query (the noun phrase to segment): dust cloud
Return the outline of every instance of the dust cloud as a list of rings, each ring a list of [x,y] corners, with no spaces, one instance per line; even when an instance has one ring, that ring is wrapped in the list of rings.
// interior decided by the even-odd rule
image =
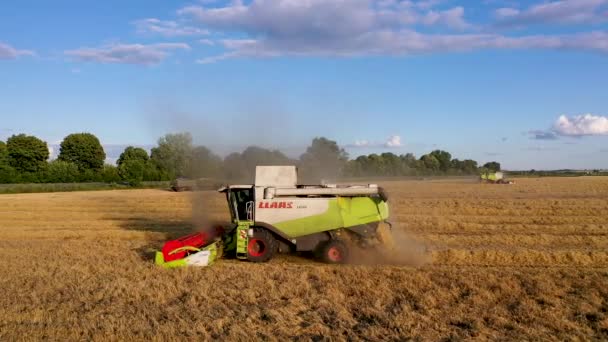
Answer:
[[[186,108],[177,101],[165,98],[156,99],[145,104],[143,108],[143,115],[151,134],[161,136],[168,133],[187,132],[191,134],[195,146],[201,145],[207,147],[211,152],[220,156],[223,160],[232,153],[241,153],[250,145],[272,150],[277,149],[287,154],[301,152],[304,148],[289,144],[293,141],[294,124],[290,113],[277,101],[267,101],[261,98],[251,99],[241,99],[239,103],[220,110],[222,114],[214,113],[209,109],[203,107],[195,109]],[[218,234],[218,227],[225,227],[230,224],[229,219],[222,220],[209,214],[218,204],[217,200],[221,195],[213,191],[202,191],[198,190],[191,193],[192,212],[191,221],[195,232],[202,232],[212,235]],[[239,183],[248,184],[253,182],[252,175],[254,170],[228,175],[223,170],[217,181],[223,183]],[[226,125],[226,118],[230,118],[231,125]],[[233,168],[240,169],[244,165],[238,164]],[[221,206],[225,208],[226,204],[222,199]]]
[[[254,99],[241,99],[238,104],[219,109],[198,108],[194,109],[185,107],[169,99],[151,101],[143,107],[143,115],[151,135],[159,137],[167,133],[188,132],[192,135],[195,145],[201,145],[209,148],[212,152],[224,157],[234,152],[241,152],[249,146],[257,146],[269,149],[278,149],[289,155],[301,153],[305,149],[304,145],[294,142],[294,133],[299,131],[293,119],[294,115],[284,106],[275,100],[265,100],[261,98]]]
[[[357,265],[396,265],[403,266],[420,267],[430,262],[430,256],[427,252],[427,248],[424,243],[415,239],[408,233],[393,226],[393,230],[388,233],[391,236],[390,241],[386,241],[376,247],[368,248],[352,247],[349,263]]]
[[[191,220],[194,231],[204,233],[213,238],[214,238],[221,234],[223,228],[231,223],[227,220],[222,220],[215,216],[211,215],[211,213],[217,210],[212,210],[216,196],[222,196],[213,191],[194,191],[190,194],[192,207]]]

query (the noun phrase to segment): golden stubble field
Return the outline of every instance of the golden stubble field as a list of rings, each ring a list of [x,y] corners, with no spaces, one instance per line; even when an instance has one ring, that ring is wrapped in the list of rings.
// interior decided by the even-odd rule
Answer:
[[[484,185],[465,181],[401,181],[382,184],[389,190],[395,232],[407,240],[400,240],[404,249],[425,249],[422,266],[400,265],[325,265],[303,257],[283,256],[263,265],[225,259],[208,268],[165,270],[153,266],[150,250],[161,246],[163,241],[195,230],[191,220],[192,194],[153,190],[133,190],[40,194],[0,195],[0,340],[159,340],[182,339],[271,340],[359,340],[560,339],[608,340],[608,178],[570,178],[521,179],[511,186]],[[218,194],[206,191],[209,219],[227,220],[224,199]]]

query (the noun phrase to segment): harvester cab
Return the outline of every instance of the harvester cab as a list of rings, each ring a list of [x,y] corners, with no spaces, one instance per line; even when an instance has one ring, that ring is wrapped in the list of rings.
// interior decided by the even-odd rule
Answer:
[[[223,236],[207,245],[198,241],[199,245],[190,247],[197,248],[180,255],[186,259],[210,247],[216,251],[215,259],[223,254],[255,262],[266,262],[279,252],[314,252],[323,260],[330,263],[342,263],[348,260],[350,247],[354,246],[369,248],[386,242],[386,230],[391,224],[385,224],[389,214],[387,198],[383,190],[375,184],[359,185],[302,185],[297,183],[297,170],[295,166],[257,166],[256,171],[255,183],[250,185],[230,185],[220,188],[219,192],[224,193],[230,210],[232,225],[223,230]],[[164,254],[157,256],[157,263],[169,267]],[[171,251],[162,250],[170,257]]]

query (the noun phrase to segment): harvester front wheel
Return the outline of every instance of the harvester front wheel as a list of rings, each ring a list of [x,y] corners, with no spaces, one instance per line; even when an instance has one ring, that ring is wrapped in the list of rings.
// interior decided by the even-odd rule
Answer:
[[[341,241],[337,240],[330,240],[321,246],[320,252],[320,256],[323,261],[330,264],[342,264],[347,262],[348,258],[348,249],[345,243]]]
[[[277,250],[278,244],[276,240],[272,234],[268,230],[261,228],[254,228],[253,236],[249,238],[247,248],[247,260],[254,262],[265,262],[269,260],[273,257]]]

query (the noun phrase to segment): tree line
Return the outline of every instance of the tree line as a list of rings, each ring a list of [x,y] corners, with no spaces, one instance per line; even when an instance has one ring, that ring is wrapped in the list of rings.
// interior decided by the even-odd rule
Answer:
[[[6,142],[0,141],[0,183],[21,183],[126,182],[136,185],[144,181],[168,181],[177,177],[196,178],[214,178],[238,182],[252,182],[256,165],[298,165],[302,179],[306,182],[316,182],[320,180],[333,180],[343,177],[428,175],[472,175],[484,170],[499,171],[501,165],[496,162],[485,163],[481,168],[476,161],[453,159],[449,152],[436,150],[417,158],[412,154],[397,155],[392,153],[372,154],[350,159],[348,153],[334,141],[322,137],[313,139],[311,144],[298,159],[290,158],[280,151],[253,146],[247,147],[244,151],[232,153],[222,158],[204,146],[193,145],[192,136],[188,133],[167,134],[159,139],[157,144],[149,153],[141,147],[127,146],[114,165],[105,163],[106,154],[98,138],[91,133],[75,133],[65,137],[61,143],[58,158],[49,162],[49,150],[46,142],[34,136],[22,134],[10,136]]]

